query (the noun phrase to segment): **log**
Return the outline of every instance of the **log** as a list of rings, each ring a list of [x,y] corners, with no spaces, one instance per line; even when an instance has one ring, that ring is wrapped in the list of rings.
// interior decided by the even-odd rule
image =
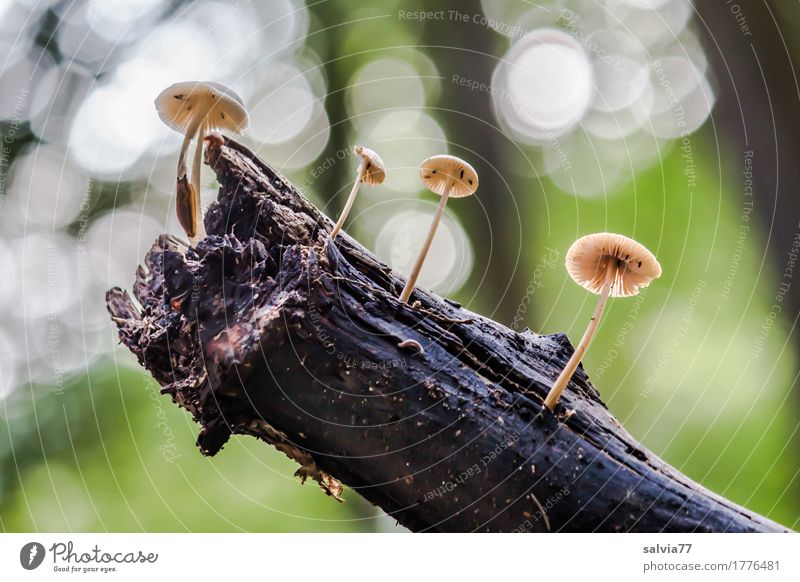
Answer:
[[[414,290],[409,306],[396,299],[406,281],[346,234],[332,241],[328,235],[333,225],[294,186],[242,145],[226,140],[209,144],[205,157],[221,184],[218,198],[204,216],[208,237],[192,250],[168,235],[160,236],[137,272],[132,295],[116,287],[107,293],[108,307],[123,342],[162,386],[162,391],[201,424],[197,443],[202,454],[215,455],[232,435],[250,435],[272,445],[299,463],[298,476],[315,480],[328,495],[341,500],[345,484],[413,531],[722,532],[787,531],[784,527],[708,491],[658,458],[629,435],[608,410],[580,367],[553,415],[541,407],[545,395],[573,350],[566,336],[517,332],[423,289]]]

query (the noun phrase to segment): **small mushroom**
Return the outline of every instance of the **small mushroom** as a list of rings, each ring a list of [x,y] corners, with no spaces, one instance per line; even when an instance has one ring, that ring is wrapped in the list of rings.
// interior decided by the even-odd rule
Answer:
[[[474,168],[468,163],[456,157],[448,155],[437,155],[426,159],[420,164],[419,175],[426,188],[441,196],[440,202],[426,239],[406,284],[400,296],[400,301],[406,304],[412,293],[442,217],[447,201],[449,197],[459,198],[473,195],[478,187],[478,176]]]
[[[155,99],[155,105],[160,118],[169,127],[185,135],[178,157],[176,209],[179,221],[189,237],[192,247],[205,236],[200,203],[200,177],[202,146],[205,135],[212,130],[227,130],[239,133],[245,129],[249,123],[249,117],[240,97],[228,88],[214,82],[184,82],[171,85]],[[190,142],[196,135],[196,146],[190,183],[187,179],[186,155]]]
[[[661,267],[654,255],[641,244],[623,235],[608,233],[599,233],[582,237],[572,244],[568,252],[565,263],[568,273],[574,281],[591,292],[600,296],[598,303],[587,328],[578,346],[550,390],[544,402],[545,406],[552,412],[565,388],[583,357],[597,328],[605,307],[608,297],[626,297],[636,295],[653,280],[661,276]]]
[[[224,137],[217,131],[209,131],[203,140],[206,144],[207,147],[213,147],[217,148],[221,147],[224,143]]]
[[[369,186],[376,186],[382,183],[385,178],[385,166],[383,161],[377,153],[372,150],[359,145],[353,148],[353,153],[361,157],[358,168],[355,181],[343,210],[331,234],[331,239],[335,239],[342,227],[354,203],[360,184],[363,183]]]

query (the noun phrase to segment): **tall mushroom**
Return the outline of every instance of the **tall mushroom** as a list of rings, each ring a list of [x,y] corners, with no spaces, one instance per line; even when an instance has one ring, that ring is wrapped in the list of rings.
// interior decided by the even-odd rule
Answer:
[[[400,297],[401,302],[406,303],[412,293],[442,217],[448,198],[459,198],[473,195],[477,189],[479,184],[477,172],[470,164],[459,158],[448,155],[437,155],[426,159],[420,164],[419,175],[426,188],[440,196],[440,202],[426,239],[415,264]]]
[[[205,236],[200,201],[200,176],[203,137],[212,130],[225,130],[240,133],[249,125],[249,117],[241,99],[237,94],[220,84],[211,82],[183,82],[174,84],[161,92],[154,102],[160,118],[169,127],[185,135],[179,154],[177,174],[177,191],[176,210],[180,224],[184,228],[192,246]],[[191,140],[196,137],[196,146],[190,183],[187,179],[186,154]]]
[[[343,210],[331,234],[331,238],[335,239],[342,227],[352,207],[356,197],[357,192],[361,183],[371,186],[376,186],[382,183],[385,178],[385,166],[383,161],[377,153],[372,150],[359,145],[354,148],[353,153],[361,157],[358,168],[355,181]]]
[[[575,241],[568,251],[565,263],[569,275],[577,283],[600,297],[589,324],[578,346],[550,390],[544,402],[545,406],[552,412],[565,388],[583,357],[597,328],[605,307],[608,297],[626,297],[636,295],[653,280],[661,276],[661,267],[653,254],[641,244],[623,235],[610,233],[598,233],[585,236]]]

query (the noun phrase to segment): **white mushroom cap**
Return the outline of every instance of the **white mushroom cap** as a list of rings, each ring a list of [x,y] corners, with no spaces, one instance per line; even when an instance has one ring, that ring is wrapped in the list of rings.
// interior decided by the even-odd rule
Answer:
[[[162,121],[171,128],[185,134],[198,114],[204,116],[208,130],[225,130],[239,133],[249,125],[249,116],[240,97],[231,90],[217,83],[209,82],[180,82],[172,85],[160,93],[154,103]]]
[[[595,294],[601,294],[610,261],[615,261],[618,267],[614,275],[614,280],[610,293],[611,297],[623,297],[635,295],[643,288],[648,286],[651,281],[661,276],[662,270],[655,256],[645,247],[634,240],[620,234],[606,233],[598,233],[585,236],[575,241],[568,251],[565,262],[568,273],[575,282]]]
[[[425,186],[433,192],[442,196],[449,190],[449,196],[455,198],[471,196],[479,186],[478,176],[474,168],[468,163],[454,156],[446,155],[437,155],[425,159],[420,166],[420,177]]]
[[[385,164],[379,155],[374,151],[368,148],[359,145],[354,147],[354,153],[363,158],[366,164],[362,175],[361,182],[369,186],[375,186],[381,184],[385,178]]]

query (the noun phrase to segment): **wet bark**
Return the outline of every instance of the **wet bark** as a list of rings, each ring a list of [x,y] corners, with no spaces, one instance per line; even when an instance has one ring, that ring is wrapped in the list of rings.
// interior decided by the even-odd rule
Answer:
[[[709,492],[660,460],[631,437],[608,411],[580,367],[553,416],[542,409],[542,400],[573,350],[565,336],[519,333],[419,288],[407,306],[396,300],[405,280],[345,234],[333,243],[327,235],[333,225],[282,177],[239,144],[210,145],[206,157],[221,183],[219,197],[204,217],[209,237],[188,252],[173,238],[161,236],[138,271],[132,297],[118,287],[108,292],[108,306],[123,342],[163,387],[162,392],[192,414],[201,427],[197,442],[202,454],[215,455],[232,435],[251,435],[275,446],[300,464],[299,477],[315,479],[328,494],[341,499],[343,482],[413,531],[783,531],[783,527]]]

